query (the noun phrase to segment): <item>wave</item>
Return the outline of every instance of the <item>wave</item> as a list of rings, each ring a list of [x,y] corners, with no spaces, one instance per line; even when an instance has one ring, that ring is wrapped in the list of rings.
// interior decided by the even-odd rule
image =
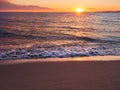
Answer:
[[[12,33],[10,33],[4,30],[0,30],[0,37],[11,37],[9,36],[13,37],[15,35]]]
[[[120,46],[118,45],[110,45],[112,46],[103,45],[99,46],[99,45],[97,46],[90,46],[92,47],[88,46],[90,47],[86,46],[66,46],[54,47],[38,48],[21,49],[16,49],[18,50],[12,49],[12,50],[0,53],[0,60],[15,59],[21,59],[36,58],[54,58],[52,57],[57,58],[72,57],[80,56],[78,57],[89,56],[97,56],[112,55],[120,55]]]
[[[119,40],[116,41],[114,40],[106,40],[98,38],[84,37],[76,36],[74,35],[61,33],[53,32],[52,33],[48,32],[49,34],[46,33],[45,37],[44,35],[42,35],[36,36],[38,35],[35,36],[31,34],[19,34],[11,32],[9,32],[5,30],[0,30],[0,37],[2,38],[6,37],[6,38],[10,37],[8,38],[13,38],[28,39],[43,40],[48,41],[63,40],[68,40],[83,41],[95,43],[119,43]],[[119,39],[119,37],[117,38]]]

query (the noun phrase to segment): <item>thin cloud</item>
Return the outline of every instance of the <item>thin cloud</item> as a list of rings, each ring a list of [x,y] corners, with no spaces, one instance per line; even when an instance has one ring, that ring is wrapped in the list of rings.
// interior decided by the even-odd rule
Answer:
[[[32,5],[20,5],[14,4],[10,2],[7,0],[0,0],[0,10],[52,10],[52,9],[47,7],[43,7]]]

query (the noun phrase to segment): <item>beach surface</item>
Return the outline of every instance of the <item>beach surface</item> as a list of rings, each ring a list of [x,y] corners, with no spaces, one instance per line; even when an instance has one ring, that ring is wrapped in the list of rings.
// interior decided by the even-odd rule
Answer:
[[[120,90],[120,61],[76,61],[78,60],[74,61],[70,60],[72,61],[51,62],[27,62],[23,63],[5,64],[0,64],[0,90]]]

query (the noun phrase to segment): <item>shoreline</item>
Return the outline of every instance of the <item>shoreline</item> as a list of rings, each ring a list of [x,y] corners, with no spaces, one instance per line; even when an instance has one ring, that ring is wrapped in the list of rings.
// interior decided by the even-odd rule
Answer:
[[[77,62],[92,61],[119,61],[120,60],[120,56],[91,56],[89,57],[76,57],[62,58],[47,58],[33,59],[23,59],[9,60],[0,60],[0,65],[17,64],[24,63],[42,62],[72,62],[70,61]]]

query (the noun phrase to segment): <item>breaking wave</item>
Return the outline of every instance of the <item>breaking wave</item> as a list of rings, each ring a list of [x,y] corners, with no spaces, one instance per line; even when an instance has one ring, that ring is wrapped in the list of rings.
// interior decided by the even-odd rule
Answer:
[[[39,48],[23,49],[11,50],[4,52],[0,53],[0,58],[1,60],[12,59],[21,59],[36,58],[55,58],[53,57],[57,58],[59,57],[60,58],[69,57],[73,57],[80,56],[78,57],[87,56],[98,56],[113,55],[120,55],[120,46],[116,45],[112,45],[108,47],[109,46],[100,45],[102,46],[93,46],[89,47],[85,46],[69,46],[53,47]]]

